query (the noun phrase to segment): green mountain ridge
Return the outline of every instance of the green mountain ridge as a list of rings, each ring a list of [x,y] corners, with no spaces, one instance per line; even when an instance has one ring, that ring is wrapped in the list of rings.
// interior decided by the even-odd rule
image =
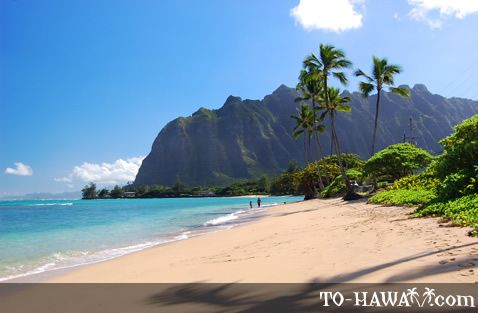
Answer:
[[[179,180],[188,185],[223,185],[237,179],[257,178],[265,174],[277,174],[284,170],[292,159],[300,164],[304,164],[303,138],[292,138],[291,132],[295,125],[290,116],[295,114],[298,103],[294,101],[298,94],[295,89],[282,85],[271,94],[266,96],[261,100],[252,100],[229,96],[222,107],[216,110],[210,110],[202,107],[188,117],[180,117],[168,123],[160,132],[153,143],[151,151],[140,166],[134,185],[157,184],[170,185]],[[404,99],[386,91],[382,95],[379,127],[377,135],[377,148],[381,149],[391,144],[403,141],[404,131],[409,137],[416,137],[417,146],[436,154],[442,149],[437,141],[450,134],[454,125],[478,112],[478,101],[459,98],[446,98],[429,92],[425,85],[417,84],[411,89],[411,99]],[[343,92],[352,98],[352,113],[337,115],[337,130],[343,152],[356,153],[365,159],[369,157],[376,95],[372,96],[368,99],[363,98],[359,92]],[[316,150],[311,152],[314,158],[330,153],[330,136],[327,130],[320,138],[323,154]],[[408,129],[411,116],[413,129]]]

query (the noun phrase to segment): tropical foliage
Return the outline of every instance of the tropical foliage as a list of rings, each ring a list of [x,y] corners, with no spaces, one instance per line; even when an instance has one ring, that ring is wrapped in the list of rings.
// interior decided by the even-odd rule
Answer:
[[[468,226],[474,227],[474,235],[476,235],[478,230],[478,194],[475,193],[455,199],[444,201],[431,201],[430,204],[423,206],[417,209],[416,214],[418,216],[444,216],[457,225]]]
[[[436,194],[433,190],[419,189],[399,189],[397,190],[390,190],[378,193],[369,199],[369,203],[388,205],[394,205],[413,206],[425,204],[436,198]]]
[[[388,179],[393,181],[414,173],[416,171],[425,169],[429,165],[433,158],[427,151],[416,147],[408,143],[398,143],[390,146],[373,155],[366,163],[364,169],[366,175],[373,175],[381,179]]]
[[[333,181],[333,182],[326,187],[320,194],[321,198],[327,198],[343,196],[347,191],[342,178],[339,174]],[[361,183],[363,177],[362,172],[355,169],[350,169],[346,171],[348,178],[358,183]]]
[[[453,198],[469,194],[478,193],[478,114],[460,123],[455,128],[455,132],[439,142],[444,146],[444,152],[437,159],[432,168],[437,178],[443,181],[438,190],[439,195],[443,198]]]
[[[475,227],[474,234],[478,229],[478,118],[478,114],[456,125],[454,134],[440,141],[444,147],[444,152],[435,159],[424,173],[405,177],[397,181],[387,190],[376,195],[369,199],[368,202],[393,205],[419,205],[416,211],[416,216],[424,216],[429,215],[445,217],[455,224]]]
[[[81,191],[82,191],[82,198],[85,199],[93,199],[97,198],[97,195],[96,184],[92,182],[89,183],[89,184],[84,187]]]
[[[354,198],[354,193],[345,169],[342,163],[340,146],[336,128],[336,115],[340,112],[351,112],[349,104],[351,98],[340,96],[340,90],[329,86],[329,78],[334,77],[342,84],[347,84],[348,80],[343,70],[347,68],[351,67],[352,63],[347,60],[343,51],[334,47],[335,46],[321,44],[319,50],[319,55],[312,54],[306,57],[303,63],[304,67],[300,74],[298,89],[302,91],[303,95],[299,100],[310,100],[313,106],[312,112],[314,124],[318,121],[323,121],[326,117],[330,122],[330,130],[331,142],[336,154],[342,178],[346,187],[347,191],[344,198],[349,199]],[[324,190],[321,170],[318,166],[317,168],[319,179],[319,189]],[[316,195],[316,191],[311,190],[309,195]],[[298,118],[297,128],[303,129],[299,122]],[[315,188],[315,184],[307,184],[311,188]],[[313,127],[311,132],[316,132],[319,130]],[[323,132],[323,125],[320,130]],[[319,115],[316,111],[321,111]],[[318,119],[315,114],[320,116]],[[320,148],[320,142],[317,143]]]

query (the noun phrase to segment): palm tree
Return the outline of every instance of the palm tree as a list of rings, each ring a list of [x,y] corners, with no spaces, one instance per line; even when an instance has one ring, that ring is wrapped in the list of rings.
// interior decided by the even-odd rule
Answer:
[[[303,134],[304,138],[304,151],[305,159],[306,163],[309,163],[309,155],[308,151],[310,150],[310,141],[314,128],[314,122],[315,118],[313,110],[311,110],[307,104],[302,104],[298,110],[297,116],[292,115],[291,118],[297,121],[293,131],[293,136],[296,138]]]
[[[300,73],[299,78],[299,82],[296,87],[296,90],[300,91],[300,96],[295,99],[297,101],[310,101],[312,105],[312,109],[316,113],[318,109],[317,104],[319,103],[323,86],[320,74],[320,72],[316,69],[307,65],[306,61],[304,61],[304,69]],[[315,136],[319,151],[321,155],[323,155],[323,151],[317,136]],[[317,124],[323,121],[317,120]]]
[[[374,125],[372,137],[371,156],[375,153],[376,134],[378,125],[380,103],[381,93],[384,87],[388,86],[390,91],[400,96],[409,98],[410,94],[409,89],[400,87],[393,87],[394,83],[394,75],[399,74],[403,71],[400,66],[395,64],[388,64],[387,58],[381,59],[375,56],[374,55],[373,60],[372,76],[368,75],[360,69],[356,69],[355,75],[358,77],[364,77],[366,81],[359,84],[359,88],[362,94],[366,98],[368,98],[373,90],[377,89],[377,95]]]
[[[331,122],[331,128],[332,140],[339,164],[344,183],[347,188],[347,193],[344,198],[350,199],[354,197],[354,193],[351,187],[350,181],[347,175],[341,159],[341,152],[335,124],[335,117],[338,112],[351,112],[351,108],[349,104],[351,102],[351,98],[347,96],[341,96],[338,88],[329,87],[328,90],[329,103],[328,107],[324,107],[324,111],[321,116],[322,118],[328,115]]]
[[[314,69],[320,74],[323,85],[323,108],[329,116],[331,125],[331,144],[334,146],[342,176],[347,192],[343,199],[350,199],[354,197],[354,193],[342,162],[335,126],[335,115],[338,110],[339,104],[334,104],[335,108],[331,106],[331,92],[337,91],[334,101],[339,102],[343,101],[343,98],[339,96],[339,91],[333,88],[329,88],[328,83],[329,76],[332,76],[339,80],[343,85],[347,84],[348,80],[343,70],[352,66],[352,63],[346,59],[343,51],[334,47],[335,46],[321,44],[319,50],[319,58],[314,54],[309,55],[304,62],[307,66]]]
[[[313,136],[319,153],[319,157],[324,154],[320,142],[318,134],[325,131],[325,127],[322,123],[323,119],[318,118],[317,113],[318,109],[317,104],[320,100],[320,95],[322,88],[321,84],[320,73],[316,69],[308,67],[304,62],[304,69],[300,72],[299,81],[296,88],[298,90],[301,92],[300,96],[296,98],[296,101],[311,101],[312,105],[313,121]],[[322,175],[319,166],[318,170],[319,180],[319,187],[321,191],[325,188],[323,182]]]

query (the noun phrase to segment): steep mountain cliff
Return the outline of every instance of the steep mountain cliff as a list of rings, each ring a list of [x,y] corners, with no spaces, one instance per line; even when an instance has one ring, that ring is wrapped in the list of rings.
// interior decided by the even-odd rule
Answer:
[[[304,162],[303,142],[301,138],[295,139],[291,134],[295,124],[290,115],[296,114],[297,103],[293,100],[298,96],[296,90],[283,85],[262,100],[251,100],[230,96],[219,110],[200,109],[189,117],[180,117],[170,122],[162,129],[152,145],[152,150],[144,160],[135,180],[135,185],[152,184],[172,185],[177,179],[189,185],[218,185],[228,183],[235,179],[257,177],[263,174],[273,174],[281,172],[292,159],[300,163]],[[436,141],[450,134],[454,125],[466,118],[478,113],[478,101],[456,98],[449,99],[430,93],[424,85],[415,85],[411,90],[411,99],[404,99],[390,93],[383,93],[381,101],[380,122],[377,137],[377,148],[381,149],[388,145],[402,141],[405,131],[407,138],[413,138],[417,145],[434,153],[440,152],[441,147]],[[369,157],[376,96],[365,99],[358,93],[351,93],[343,92],[352,98],[352,113],[339,114],[337,121],[338,134],[342,151],[356,153],[365,158]],[[320,136],[324,155],[330,153],[330,141],[328,131]],[[312,151],[314,157],[318,157],[320,151]]]

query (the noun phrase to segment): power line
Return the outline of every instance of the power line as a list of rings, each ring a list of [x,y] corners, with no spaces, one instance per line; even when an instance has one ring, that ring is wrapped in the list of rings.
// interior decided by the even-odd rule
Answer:
[[[444,85],[445,86],[441,89],[441,93],[443,94],[449,91],[453,87],[457,88],[465,83],[478,74],[478,68],[477,70],[473,70],[476,64],[477,66],[478,64],[478,59],[473,62],[471,66],[468,66],[456,76],[456,78],[452,80],[448,83]]]

